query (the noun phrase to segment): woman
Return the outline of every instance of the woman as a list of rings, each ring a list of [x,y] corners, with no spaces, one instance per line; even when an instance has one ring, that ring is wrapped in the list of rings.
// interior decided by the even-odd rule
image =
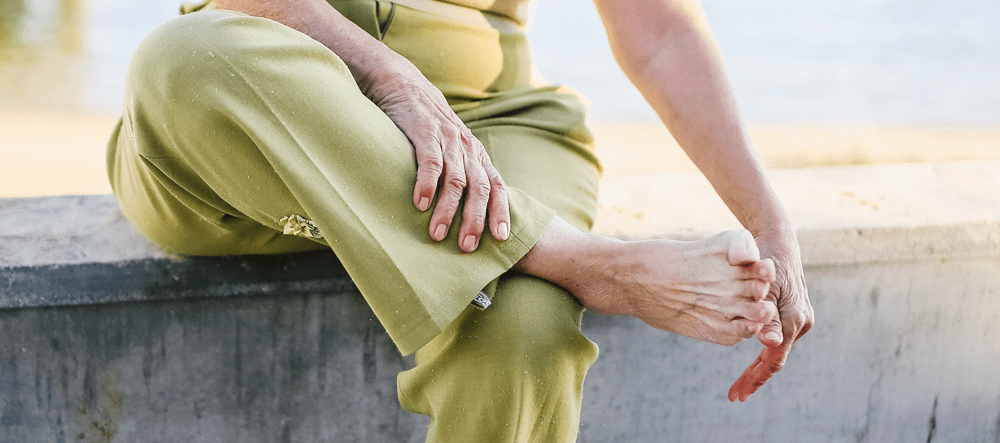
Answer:
[[[585,108],[573,91],[535,79],[523,30],[529,8],[526,1],[344,0],[224,1],[188,7],[189,14],[161,26],[141,44],[130,65],[123,118],[109,146],[109,172],[124,212],[143,233],[166,250],[193,255],[267,254],[332,247],[403,354],[416,353],[417,366],[398,375],[398,395],[405,409],[432,417],[427,441],[575,441],[578,426],[583,378],[598,348],[579,333],[582,307],[609,314],[635,316],[658,328],[726,346],[756,335],[766,348],[730,390],[730,400],[744,400],[780,368],[791,346],[812,324],[794,231],[751,149],[703,13],[693,1],[596,1],[619,63],[746,228],[693,243],[663,241],[623,242],[588,234],[595,210],[599,169],[584,122]]]

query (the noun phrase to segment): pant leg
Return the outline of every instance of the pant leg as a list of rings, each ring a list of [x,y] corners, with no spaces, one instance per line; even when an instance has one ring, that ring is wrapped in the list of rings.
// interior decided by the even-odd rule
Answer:
[[[132,63],[124,122],[109,152],[114,187],[129,217],[154,240],[174,251],[192,254],[224,254],[282,252],[331,245],[350,270],[370,266],[365,251],[380,256],[385,238],[420,251],[416,256],[444,263],[428,245],[459,257],[453,243],[436,245],[426,240],[426,218],[384,210],[409,209],[413,169],[411,153],[385,152],[402,135],[361,97],[342,63],[315,47],[284,34],[289,30],[240,16],[211,14],[176,22],[150,38]],[[418,355],[419,367],[400,376],[400,391],[404,406],[432,417],[431,441],[574,441],[578,424],[583,376],[596,356],[596,347],[579,334],[580,305],[557,287],[532,278],[512,275],[496,284],[495,305],[483,313],[469,308]],[[463,116],[491,151],[491,155],[512,189],[514,224],[546,219],[547,209],[517,189],[522,185],[580,228],[589,228],[596,194],[595,172],[586,150],[546,126],[567,116],[565,111],[537,103],[559,103],[560,99],[523,102],[519,112],[504,109],[492,123],[471,115]],[[280,235],[276,217],[299,213],[316,222],[325,240]],[[405,292],[365,290],[371,283],[351,272],[371,304],[404,308],[420,297],[398,297]],[[436,286],[449,275],[420,280],[432,291],[451,292],[449,285],[474,282],[482,268],[451,265],[443,266],[462,281]],[[332,229],[337,222],[360,231],[379,228],[379,217],[416,225],[400,238]],[[381,319],[392,333],[390,321],[408,322],[420,316],[398,312]],[[372,210],[372,196],[397,198],[401,205],[383,204]],[[204,69],[218,57],[237,72]],[[378,168],[352,162],[360,157],[377,160]],[[221,73],[235,75],[252,71],[231,85]],[[498,114],[477,103],[471,114]],[[263,47],[241,48],[243,42],[267,42]],[[452,419],[468,419],[465,429],[451,425]],[[342,246],[347,241],[376,248]],[[504,106],[521,102],[504,98]],[[373,192],[352,195],[357,188]]]
[[[467,310],[449,328],[417,352],[416,367],[398,375],[399,401],[409,410],[431,416],[428,442],[575,442],[579,425],[584,376],[598,355],[597,347],[579,332],[583,307],[564,290],[545,281],[511,272],[500,278],[490,311]],[[490,152],[491,158],[507,183],[520,189],[557,211],[560,216],[581,229],[588,230],[592,224],[596,205],[598,172],[589,149],[588,137],[573,130],[583,119],[583,106],[571,95],[548,89],[483,103],[470,112],[460,113]]]
[[[451,324],[481,289],[511,267],[535,243],[554,212],[514,187],[511,191],[512,230],[510,239],[500,243],[485,235],[475,254],[460,254],[454,236],[438,244],[426,234],[430,214],[417,211],[411,202],[416,170],[411,145],[393,123],[359,91],[347,67],[331,51],[303,34],[272,21],[224,11],[204,11],[177,18],[156,31],[139,46],[128,71],[124,118],[108,150],[112,185],[126,215],[148,237],[168,250],[193,256],[287,252],[329,246],[336,253],[403,354],[413,352]],[[296,231],[302,234],[321,234],[323,238],[281,235],[290,215],[314,222],[317,230]]]
[[[401,403],[408,410],[429,416],[431,420],[427,442],[523,442],[556,443],[576,441],[581,410],[583,381],[588,369],[598,356],[597,347],[580,333],[581,306],[561,289],[541,280],[517,274],[500,278],[490,310],[468,309],[445,331],[417,352],[417,367],[399,374],[398,389]]]

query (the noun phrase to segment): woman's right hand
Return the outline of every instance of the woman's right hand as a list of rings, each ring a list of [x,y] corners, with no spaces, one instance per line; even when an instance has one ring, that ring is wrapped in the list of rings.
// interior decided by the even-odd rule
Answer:
[[[483,145],[453,111],[440,91],[435,87],[414,67],[407,62],[401,62],[399,67],[391,74],[372,81],[365,92],[407,136],[413,146],[417,164],[417,175],[413,198],[414,204],[421,212],[433,208],[429,229],[430,237],[438,242],[446,238],[464,195],[465,199],[458,239],[460,250],[472,253],[477,247],[487,222],[494,238],[503,241],[509,236],[511,226],[506,188],[503,179],[493,165]]]
[[[383,110],[406,135],[413,146],[417,164],[417,177],[413,197],[414,205],[422,212],[434,207],[429,228],[430,236],[438,242],[446,238],[464,195],[464,207],[458,239],[461,250],[472,253],[477,247],[487,221],[494,239],[507,240],[511,226],[505,185],[500,175],[493,166],[483,146],[450,108],[442,93],[427,80],[410,62],[381,43],[342,15],[325,0],[216,0],[220,7],[274,20],[305,33],[329,48],[345,62],[364,94]]]

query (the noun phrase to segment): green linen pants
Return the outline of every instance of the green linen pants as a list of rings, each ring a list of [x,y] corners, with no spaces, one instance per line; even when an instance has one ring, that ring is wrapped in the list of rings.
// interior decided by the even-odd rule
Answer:
[[[123,116],[109,144],[108,163],[111,185],[127,217],[152,241],[166,250],[185,255],[271,254],[329,248],[335,252],[403,355],[416,352],[416,366],[398,375],[398,396],[405,409],[431,417],[428,441],[523,442],[575,442],[579,419],[583,378],[597,356],[597,347],[580,333],[581,305],[555,285],[509,270],[534,244],[555,213],[585,231],[592,226],[600,165],[593,156],[591,139],[583,124],[585,107],[571,90],[534,82],[524,34],[503,26],[474,24],[385,2],[331,0],[331,4],[396,51],[410,59],[439,88],[486,149],[510,188],[511,236],[506,242],[495,241],[486,232],[476,253],[462,254],[457,247],[457,220],[445,242],[434,242],[427,233],[430,213],[414,209],[415,160],[409,141],[387,116],[361,93],[346,66],[332,51],[303,34],[275,22],[228,11],[206,10],[179,17],[158,28],[138,47],[128,70]],[[483,311],[469,304],[484,287],[493,304]]]

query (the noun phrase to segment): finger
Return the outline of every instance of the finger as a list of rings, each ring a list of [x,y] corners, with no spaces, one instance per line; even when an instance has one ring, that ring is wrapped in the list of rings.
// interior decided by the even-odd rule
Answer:
[[[747,367],[741,375],[730,388],[727,395],[728,399],[732,402],[742,399],[745,399],[745,393],[751,390],[746,388],[750,380],[749,381],[750,374],[763,364],[763,349],[761,354]]]
[[[778,315],[775,315],[774,319],[762,328],[758,336],[759,341],[765,346],[771,348],[779,347],[783,342],[782,325]],[[771,302],[764,302],[767,303],[773,305]]]
[[[490,195],[490,183],[486,173],[482,168],[481,164],[466,164],[466,199],[464,208],[462,225],[459,231],[459,246],[465,252],[473,252],[477,247],[485,226],[487,206]]]
[[[414,145],[417,163],[417,169],[416,182],[413,197],[413,201],[416,208],[421,211],[425,211],[429,209],[434,198],[438,183],[444,168],[443,158],[441,150],[440,143],[420,143]]]
[[[728,397],[730,401],[744,401],[761,387],[775,374],[781,370],[785,362],[791,345],[777,348],[764,348],[761,352],[758,357],[744,372],[736,381],[729,390]]]
[[[449,155],[443,175],[442,182],[437,203],[431,218],[430,229],[431,237],[435,240],[440,241],[446,238],[451,224],[454,219],[466,185],[466,177],[464,167],[464,163],[461,158],[455,158],[455,155]]]
[[[743,230],[739,231],[733,231],[735,236],[732,240],[729,248],[727,252],[727,260],[729,264],[735,266],[749,264],[760,260],[760,253],[752,234],[748,231]]]
[[[739,266],[739,277],[745,280],[752,279],[756,279],[768,282],[773,282],[776,277],[776,270],[774,262],[772,259],[768,258]]]
[[[504,241],[509,237],[511,224],[506,185],[498,171],[493,166],[487,156],[484,162],[484,167],[489,177],[491,187],[489,200],[488,211],[491,232],[494,238],[500,241]]]

